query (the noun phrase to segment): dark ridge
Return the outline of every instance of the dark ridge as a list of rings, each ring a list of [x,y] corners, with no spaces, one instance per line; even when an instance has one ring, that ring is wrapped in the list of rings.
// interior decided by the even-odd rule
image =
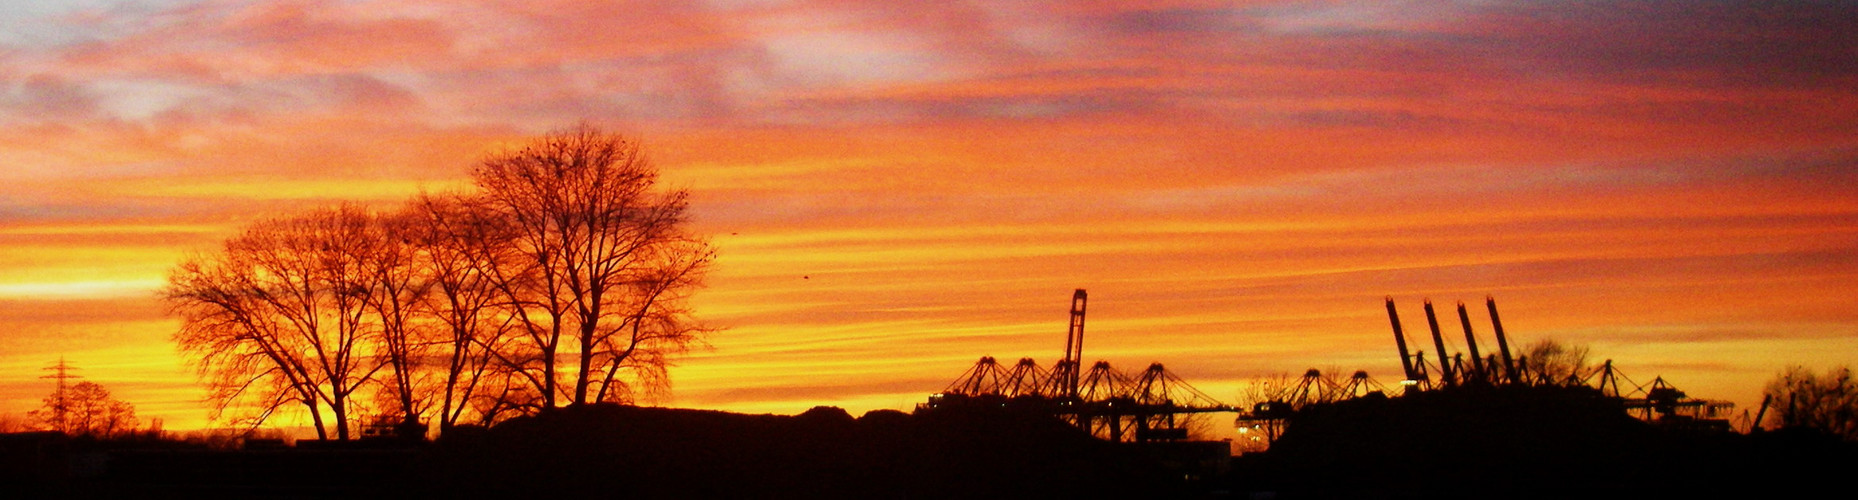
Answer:
[[[1583,387],[1461,387],[1390,398],[1375,396],[1307,407],[1290,416],[1286,432],[1271,450],[1210,467],[1182,462],[1207,450],[1103,442],[1045,412],[1006,405],[955,405],[915,412],[874,411],[855,419],[840,408],[818,407],[796,416],[748,415],[715,411],[595,405],[554,410],[488,428],[456,428],[434,443],[387,439],[355,442],[246,443],[244,450],[226,450],[185,443],[83,441],[48,433],[0,435],[0,497],[187,498],[230,497],[301,498],[1229,498],[1792,498],[1850,491],[1848,473],[1858,466],[1858,445],[1823,433],[1795,430],[1738,434],[1648,424],[1627,416],[1620,402]]]
[[[1110,443],[1099,441],[1052,417],[981,409],[921,412],[914,415],[878,410],[856,420],[838,408],[820,407],[796,416],[746,415],[713,411],[592,405],[521,418],[477,433],[457,433],[439,441],[428,481],[437,494],[492,496],[541,494],[600,497],[685,498],[873,498],[1100,497],[1109,493],[1137,497],[1174,496],[1173,484],[1156,466]]]
[[[1412,394],[1399,398],[1372,397],[1307,407],[1290,418],[1285,433],[1269,452],[1236,461],[1233,487],[1242,491],[1274,491],[1282,498],[1610,498],[1619,496],[1717,498],[1747,494],[1759,496],[1850,491],[1846,476],[1858,462],[1858,445],[1828,436],[1794,431],[1742,434],[1670,430],[1630,418],[1619,401],[1586,387],[1509,387],[1466,387]]]
[[[90,443],[53,433],[0,436],[0,497],[7,498],[704,498],[1022,498],[1180,497],[1206,484],[1191,484],[1165,468],[1155,450],[1101,441],[1049,415],[982,406],[917,412],[874,411],[855,419],[840,408],[818,407],[796,416],[746,415],[718,411],[599,405],[560,409],[511,420],[491,428],[461,427],[430,443],[385,439],[338,442],[299,441],[294,447],[252,441],[236,451],[175,443]]]

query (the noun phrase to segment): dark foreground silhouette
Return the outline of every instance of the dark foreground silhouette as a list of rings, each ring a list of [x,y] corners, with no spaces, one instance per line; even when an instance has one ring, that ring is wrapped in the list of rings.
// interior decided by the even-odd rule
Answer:
[[[1290,418],[1286,433],[1270,452],[1236,458],[1230,468],[1197,466],[1179,459],[1207,451],[1099,441],[1053,417],[984,405],[910,414],[880,410],[855,419],[836,408],[818,408],[797,416],[747,415],[712,411],[591,405],[516,419],[489,429],[456,429],[434,443],[380,441],[349,443],[299,442],[297,446],[218,451],[160,442],[87,443],[44,434],[0,436],[0,487],[7,498],[55,497],[532,498],[1766,498],[1849,496],[1852,470],[1858,470],[1858,445],[1802,430],[1731,435],[1651,425],[1628,417],[1617,402],[1584,388],[1467,388],[1395,398],[1372,397],[1309,407]]]
[[[1854,489],[1852,471],[1858,470],[1858,445],[1825,434],[1801,430],[1739,434],[1651,424],[1629,417],[1619,401],[1586,387],[1485,387],[1426,392],[1400,398],[1370,397],[1310,407],[1291,418],[1284,435],[1267,454],[1242,457],[1234,466],[1231,488],[1236,491],[1274,491],[1281,498],[1802,498],[1848,496]]]
[[[875,411],[855,420],[838,408],[818,408],[794,417],[742,415],[718,412],[597,405],[515,420],[478,435],[458,436],[441,442],[432,482],[444,494],[528,494],[538,490],[594,497],[858,498],[1087,497],[1116,494],[1136,497],[1172,494],[1170,481],[1156,466],[1049,417],[996,411],[930,412],[909,415],[892,411]]]
[[[973,409],[916,413],[876,411],[856,420],[838,408],[818,408],[797,416],[748,415],[711,411],[599,405],[563,409],[508,421],[490,429],[456,429],[433,444],[299,442],[296,448],[238,450],[166,449],[37,451],[37,463],[50,465],[13,474],[13,492],[56,497],[193,497],[197,496],[471,498],[1049,498],[1162,498],[1188,495],[1191,485],[1140,448],[1100,441],[1050,416]]]

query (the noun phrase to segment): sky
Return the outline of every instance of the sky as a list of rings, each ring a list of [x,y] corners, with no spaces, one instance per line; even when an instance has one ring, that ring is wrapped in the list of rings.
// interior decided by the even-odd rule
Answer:
[[[1762,385],[1789,364],[1821,369],[1858,361],[1858,92],[1858,1],[1410,1],[900,2],[733,0],[690,2],[315,0],[265,2],[62,0],[0,5],[0,415],[24,415],[53,389],[45,368],[61,358],[171,430],[209,426],[199,384],[168,338],[178,326],[154,292],[185,255],[210,251],[249,222],[348,201],[389,208],[416,193],[461,188],[474,161],[531,137],[586,121],[641,138],[667,185],[690,190],[693,224],[721,253],[694,308],[717,332],[672,369],[672,393],[653,404],[789,415],[817,405],[906,410],[948,385],[980,356],[1061,358],[1072,289],[1090,291],[1085,356],[1133,372],[1157,361],[1210,395],[1235,403],[1249,379],[1289,373],[1362,370],[1391,385],[1401,372],[1382,299],[1396,299],[1408,333],[1425,331],[1420,302],[1469,303],[1481,342],[1494,342],[1480,301],[1494,296],[1514,345],[1549,339],[1583,345],[1641,385],[1659,376],[1694,396],[1757,406]],[[1456,320],[1444,321],[1453,350],[1464,349]]]

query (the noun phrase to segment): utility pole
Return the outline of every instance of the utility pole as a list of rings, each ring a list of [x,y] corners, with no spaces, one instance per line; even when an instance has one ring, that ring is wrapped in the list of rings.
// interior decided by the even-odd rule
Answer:
[[[55,372],[39,378],[56,379],[56,387],[53,398],[52,417],[52,426],[59,432],[69,432],[67,416],[69,408],[69,403],[67,397],[67,380],[83,378],[69,372],[77,369],[68,365],[62,355],[57,364],[43,368],[43,370]]]

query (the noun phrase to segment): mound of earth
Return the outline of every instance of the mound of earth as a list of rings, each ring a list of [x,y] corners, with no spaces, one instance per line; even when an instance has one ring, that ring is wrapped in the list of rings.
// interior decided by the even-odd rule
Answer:
[[[1399,398],[1373,397],[1307,407],[1290,418],[1283,436],[1263,457],[1247,457],[1235,478],[1241,490],[1280,492],[1279,498],[1319,497],[1434,498],[1588,498],[1638,495],[1714,498],[1747,494],[1761,496],[1848,490],[1842,478],[1858,461],[1858,446],[1822,435],[1796,432],[1770,432],[1751,435],[1672,430],[1631,418],[1617,399],[1603,397],[1592,388],[1518,387],[1469,387],[1420,393]]]
[[[479,432],[453,432],[436,444],[427,482],[441,492],[482,496],[559,494],[604,497],[874,498],[1029,497],[1128,495],[1138,497],[1166,496],[1169,481],[1151,464],[1050,417],[980,409],[907,413],[876,410],[856,420],[838,408],[821,407],[796,416],[750,415],[713,411],[601,405],[590,405],[519,418]]]

